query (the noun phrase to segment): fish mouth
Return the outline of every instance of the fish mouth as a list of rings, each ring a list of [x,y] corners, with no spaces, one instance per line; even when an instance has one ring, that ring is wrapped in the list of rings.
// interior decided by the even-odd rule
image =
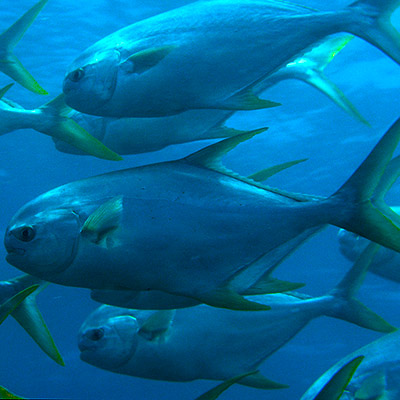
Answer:
[[[79,340],[78,343],[78,347],[81,353],[87,353],[96,349],[97,347],[96,345],[85,340]]]
[[[26,251],[25,249],[19,248],[6,248],[7,253],[8,253],[7,257],[11,255],[24,255]]]

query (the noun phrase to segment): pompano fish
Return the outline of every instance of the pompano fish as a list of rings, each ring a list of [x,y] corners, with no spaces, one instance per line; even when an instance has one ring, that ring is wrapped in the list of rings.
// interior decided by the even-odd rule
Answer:
[[[9,76],[21,85],[31,91],[38,94],[44,95],[48,94],[37,82],[25,68],[14,54],[13,49],[33,22],[39,13],[46,4],[48,0],[40,0],[11,26],[0,35],[0,71]]]
[[[251,304],[238,294],[253,285],[266,272],[257,265],[257,260],[279,250],[307,230],[330,223],[354,232],[400,252],[400,229],[384,214],[388,211],[380,201],[376,206],[372,201],[375,190],[400,138],[400,119],[382,138],[367,158],[345,184],[329,198],[293,194],[270,188],[228,171],[221,163],[222,156],[238,144],[260,132],[256,131],[236,136],[217,143],[180,160],[149,165],[110,173],[64,185],[40,196],[23,207],[12,219],[5,234],[5,246],[8,252],[7,261],[21,270],[48,281],[66,285],[98,289],[158,290],[195,299],[206,304],[237,309],[266,309],[263,305]]]
[[[71,109],[65,105],[62,94],[38,108],[31,110],[27,110],[15,103],[3,97],[10,88],[10,84],[0,90],[0,135],[19,129],[33,129],[76,147],[82,151],[97,157],[114,161],[121,160],[120,156],[109,149],[97,139],[92,136],[68,116]]]
[[[189,307],[200,304],[200,302],[192,298],[170,294],[165,292],[154,290],[139,291],[127,290],[97,290],[95,289],[91,291],[91,298],[96,301],[104,304],[127,308],[142,309],[173,309]],[[274,278],[272,274],[284,259],[289,256],[292,252],[306,240],[318,232],[321,228],[313,228],[304,232],[291,241],[280,247],[278,251],[271,253],[255,262],[252,267],[252,271],[259,269],[265,271],[262,277],[242,294],[254,294],[279,293],[294,290],[304,286],[304,284],[284,281]],[[305,160],[298,160],[278,165],[268,168],[251,175],[251,179],[263,181],[283,170]]]
[[[390,399],[398,399],[400,395],[400,389],[398,383],[399,379],[400,353],[400,331],[396,331],[381,338],[359,349],[345,357],[334,365],[315,382],[302,397],[301,400],[309,400],[314,399],[315,393],[330,379],[333,374],[352,358],[362,355],[364,359],[354,375],[346,389],[345,394],[341,398],[342,400],[375,399],[379,400]]]
[[[203,0],[175,9],[135,23],[104,38],[85,50],[72,64],[67,71],[63,86],[67,104],[79,111],[93,115],[117,117],[155,117],[171,115],[192,109],[250,110],[271,107],[277,104],[259,98],[252,92],[257,84],[302,53],[307,48],[330,34],[345,31],[361,37],[379,48],[400,64],[399,34],[390,23],[390,15],[398,5],[398,0],[358,0],[342,10],[331,12],[322,12],[290,3],[273,0]]]
[[[268,357],[291,339],[313,319],[323,315],[339,318],[370,329],[387,332],[395,329],[353,297],[361,284],[371,258],[378,247],[372,243],[337,286],[326,295],[314,298],[301,294],[292,293],[259,296],[258,301],[272,306],[270,311],[248,312],[219,309],[203,305],[185,309],[164,311],[142,311],[105,306],[101,306],[92,313],[81,326],[78,336],[78,345],[81,352],[81,359],[95,366],[118,373],[144,378],[171,381],[189,381],[197,379],[225,380],[254,370]],[[265,389],[277,389],[283,386],[268,380],[259,373],[242,378],[238,383],[249,386]]]
[[[134,154],[159,150],[169,145],[183,143],[190,141],[230,137],[243,132],[225,125],[226,120],[235,112],[227,110],[190,110],[174,116],[155,118],[105,118],[92,116],[75,111],[68,115],[104,144],[119,154]],[[283,80],[290,79],[297,79],[305,82],[313,86],[326,95],[340,107],[362,123],[369,124],[338,87],[325,76],[323,71],[329,63],[347,44],[352,39],[352,35],[342,35],[332,37],[279,70],[257,85],[253,90],[258,95]],[[57,149],[64,152],[76,154],[82,154],[77,148],[69,145],[64,141],[52,136]]]
[[[45,353],[56,362],[63,366],[65,365],[63,360],[45,323],[36,303],[36,296],[46,285],[44,282],[37,278],[28,275],[24,275],[7,281],[0,281],[0,324],[8,314],[12,315],[16,320],[26,331]],[[39,290],[33,291],[32,288],[37,288],[40,286]]]

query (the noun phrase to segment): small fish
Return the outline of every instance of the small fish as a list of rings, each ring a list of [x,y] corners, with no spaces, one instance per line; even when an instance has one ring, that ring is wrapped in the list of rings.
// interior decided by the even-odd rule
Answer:
[[[28,275],[24,275],[7,281],[0,281],[0,324],[9,315],[13,316],[16,320],[47,355],[60,365],[65,366],[64,362],[56,346],[36,303],[36,295],[40,292],[47,286],[44,282],[37,278]]]
[[[265,305],[258,305],[239,295],[259,280],[265,272],[256,262],[287,250],[287,246],[307,230],[320,228],[329,223],[362,235],[385,246],[400,252],[400,230],[388,217],[384,203],[370,201],[377,197],[376,189],[400,137],[400,119],[386,133],[367,158],[343,186],[329,198],[289,193],[268,187],[227,170],[221,163],[222,156],[241,142],[264,130],[257,130],[218,142],[180,160],[149,165],[110,173],[64,185],[40,196],[23,207],[9,223],[4,240],[9,263],[26,272],[45,280],[65,285],[105,290],[157,290],[176,295],[189,297],[206,304],[240,310],[266,310]],[[387,189],[381,185],[380,192]]]
[[[19,129],[33,129],[69,144],[82,151],[100,158],[116,161],[122,159],[119,155],[109,149],[97,139],[92,136],[84,129],[68,116],[71,110],[64,102],[62,94],[38,108],[31,110],[27,110],[16,103],[3,97],[13,84],[11,84],[0,90],[0,135]]]
[[[37,94],[46,95],[48,94],[37,82],[25,68],[14,54],[13,49],[34,21],[42,9],[46,4],[48,0],[40,0],[11,26],[0,35],[0,70],[27,89]]]
[[[97,367],[121,374],[151,379],[171,381],[191,381],[197,379],[224,380],[256,370],[264,360],[285,344],[312,320],[323,315],[345,320],[366,328],[382,332],[392,332],[396,329],[371,311],[354,297],[364,278],[366,270],[378,246],[371,244],[337,286],[325,295],[318,297],[312,297],[298,293],[276,294],[257,296],[257,301],[271,306],[271,311],[248,312],[219,309],[203,305],[177,310],[147,311],[119,308],[104,305],[95,310],[81,326],[78,336],[78,344],[82,360]],[[258,372],[241,378],[237,383],[262,389],[278,389],[286,386],[267,379]]]
[[[380,49],[400,64],[399,35],[390,22],[390,15],[398,5],[396,0],[358,0],[339,11],[323,12],[287,2],[250,0],[214,0],[196,2],[135,23],[104,38],[85,50],[69,67],[62,87],[66,97],[66,103],[76,110],[93,115],[115,117],[158,117],[172,115],[194,109],[251,110],[274,107],[277,103],[259,98],[253,89],[262,81],[295,58],[315,43],[332,34],[345,31],[361,37]]]

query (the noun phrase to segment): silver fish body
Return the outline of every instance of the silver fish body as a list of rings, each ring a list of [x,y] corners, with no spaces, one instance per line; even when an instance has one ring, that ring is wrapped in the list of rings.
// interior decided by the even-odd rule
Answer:
[[[322,12],[281,1],[239,0],[219,0],[215,1],[201,1],[137,22],[106,37],[85,50],[72,64],[67,72],[63,87],[67,104],[79,111],[93,115],[117,117],[158,117],[176,114],[191,109],[213,108],[230,110],[263,108],[273,106],[257,99],[252,93],[252,88],[258,83],[293,59],[314,43],[333,33],[347,31],[362,36],[399,61],[400,50],[395,40],[379,31],[386,40],[376,40],[368,36],[370,25],[374,25],[381,11],[385,16],[386,4],[370,6],[356,3],[352,6],[335,12]]]

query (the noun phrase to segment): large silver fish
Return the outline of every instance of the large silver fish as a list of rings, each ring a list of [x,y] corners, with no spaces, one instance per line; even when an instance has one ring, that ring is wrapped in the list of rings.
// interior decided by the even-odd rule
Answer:
[[[152,117],[172,115],[191,109],[251,110],[274,106],[276,103],[258,98],[253,92],[254,87],[268,76],[292,60],[310,46],[331,34],[345,31],[364,38],[400,63],[399,35],[390,22],[390,14],[398,5],[398,0],[358,0],[342,10],[331,12],[322,12],[286,2],[258,0],[203,0],[181,7],[138,22],[114,33],[97,42],[82,53],[68,69],[63,86],[67,104],[81,112],[101,116],[124,117]]]
[[[389,332],[395,329],[355,299],[354,294],[360,286],[371,258],[378,246],[373,244],[369,247],[337,286],[325,295],[316,298],[294,293],[258,296],[258,302],[271,305],[271,311],[248,312],[219,309],[203,305],[185,309],[165,311],[142,311],[105,306],[96,309],[86,320],[81,327],[78,336],[78,342],[82,360],[100,368],[123,374],[145,378],[172,381],[189,381],[198,379],[224,380],[254,370],[268,357],[291,339],[313,319],[325,315],[346,320],[361,326],[383,332]],[[266,379],[259,373],[244,377],[239,383],[250,386],[266,389],[280,388],[280,386]]]
[[[55,283],[97,289],[109,289],[158,290],[189,297],[211,305],[240,309],[266,309],[263,305],[251,304],[239,295],[261,278],[265,272],[256,261],[276,252],[307,230],[330,223],[362,235],[385,246],[400,252],[400,230],[386,215],[384,204],[372,202],[375,190],[400,138],[400,119],[383,137],[368,157],[344,185],[329,198],[292,194],[267,187],[228,171],[221,165],[221,157],[240,142],[253,136],[256,132],[239,135],[217,143],[180,160],[149,165],[110,173],[64,185],[40,196],[26,205],[12,218],[5,235],[8,262],[27,273]]]
[[[231,117],[234,112],[229,110],[191,110],[180,114],[166,117],[154,118],[102,118],[80,113],[76,111],[68,115],[108,147],[120,154],[133,154],[159,150],[169,145],[199,140],[230,137],[242,132],[225,125],[226,120]],[[363,123],[368,124],[362,116],[338,87],[325,76],[324,69],[332,60],[346,45],[352,39],[352,35],[342,35],[332,37],[315,47],[267,78],[256,86],[253,91],[258,95],[283,80],[290,79],[296,79],[301,80],[316,88],[327,96],[340,107],[352,116]],[[76,154],[80,152],[75,147],[70,146],[63,141],[53,136],[57,149],[64,152]]]

